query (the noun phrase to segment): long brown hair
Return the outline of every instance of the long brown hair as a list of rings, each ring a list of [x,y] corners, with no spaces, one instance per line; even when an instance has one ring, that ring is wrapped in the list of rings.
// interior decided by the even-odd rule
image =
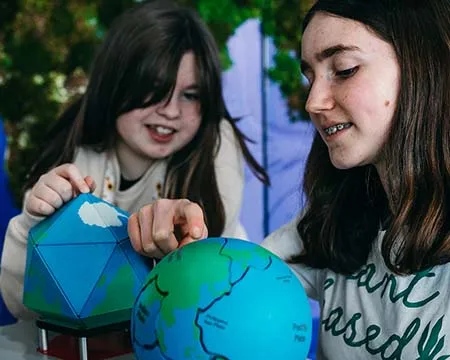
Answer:
[[[317,11],[357,21],[365,25],[394,48],[400,68],[401,77],[399,97],[389,136],[382,152],[387,165],[384,189],[374,167],[369,165],[346,170],[338,170],[332,166],[324,141],[316,134],[309,156],[304,177],[304,190],[307,197],[307,209],[297,228],[304,243],[304,251],[291,260],[319,268],[329,268],[339,273],[351,273],[366,263],[381,224],[387,229],[382,242],[382,255],[387,266],[394,272],[400,274],[409,274],[450,261],[450,25],[450,2],[446,0],[421,1],[403,0],[318,0],[305,19],[305,29]]]
[[[222,94],[221,70],[218,52],[213,36],[195,11],[166,0],[156,0],[142,3],[128,10],[113,23],[98,51],[92,67],[88,87],[84,96],[67,108],[48,135],[53,140],[43,146],[42,155],[31,171],[26,186],[31,187],[43,173],[60,164],[73,161],[75,149],[79,146],[89,146],[100,152],[113,148],[116,138],[116,120],[122,114],[134,109],[156,104],[170,97],[175,86],[179,64],[184,54],[190,51],[194,52],[199,78],[199,94],[202,117],[200,129],[192,141],[169,159],[164,192],[171,198],[187,198],[200,204],[204,209],[211,236],[220,236],[224,228],[225,220],[224,207],[219,193],[214,166],[214,158],[221,140],[219,125],[222,120],[229,121],[250,167],[259,179],[268,184],[268,175],[251,155],[245,143],[245,138],[238,129],[226,110]]]

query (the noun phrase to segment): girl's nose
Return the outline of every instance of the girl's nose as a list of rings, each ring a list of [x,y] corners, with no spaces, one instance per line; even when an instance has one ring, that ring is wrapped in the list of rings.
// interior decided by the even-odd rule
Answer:
[[[164,116],[169,119],[175,119],[179,117],[180,115],[180,108],[177,100],[174,95],[170,100],[166,102],[164,100],[160,105],[159,103],[157,111],[160,115]]]
[[[305,108],[308,113],[312,114],[316,114],[331,109],[335,106],[335,102],[332,90],[330,85],[325,78],[317,78],[311,86],[309,94],[307,100]]]

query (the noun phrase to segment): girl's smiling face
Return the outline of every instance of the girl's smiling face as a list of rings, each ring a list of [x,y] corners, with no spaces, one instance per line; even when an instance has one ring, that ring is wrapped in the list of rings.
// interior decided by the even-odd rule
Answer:
[[[383,163],[381,150],[387,138],[396,107],[400,80],[400,72],[394,49],[364,25],[356,21],[320,12],[314,15],[304,32],[302,43],[302,70],[310,85],[310,92],[306,104],[306,108],[315,126],[328,148],[331,161],[336,168],[345,169],[368,164],[375,165],[380,173]]]
[[[119,136],[117,151],[122,167],[126,167],[126,163],[134,162],[137,169],[132,171],[133,175],[142,174],[148,167],[150,161],[168,157],[183,148],[193,139],[200,127],[202,118],[199,94],[198,77],[195,59],[193,52],[188,52],[182,57],[178,71],[175,87],[171,98],[158,104],[136,109],[121,115],[117,120],[116,125]],[[125,175],[132,176],[131,171],[125,171]]]

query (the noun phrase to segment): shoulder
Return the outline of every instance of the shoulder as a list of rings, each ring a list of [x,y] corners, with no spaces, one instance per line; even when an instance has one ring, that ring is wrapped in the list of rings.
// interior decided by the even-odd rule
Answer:
[[[238,146],[238,142],[237,135],[230,121],[232,121],[233,120],[228,120],[224,118],[223,118],[220,123],[219,125],[220,137],[221,142],[229,143]]]
[[[228,119],[222,119],[220,123],[220,127],[219,128],[220,132],[218,141],[217,158],[230,158],[241,157],[241,149],[236,132]]]
[[[74,163],[80,165],[90,163],[94,163],[99,161],[103,161],[105,160],[107,155],[106,152],[99,152],[90,147],[84,146],[82,147],[78,147],[75,152]]]
[[[227,134],[234,135],[234,131],[232,126],[230,122],[231,120],[225,119],[227,118],[222,118],[219,125],[220,129],[221,135]]]
[[[235,132],[232,126],[228,120],[223,119],[220,124],[220,137],[218,140],[215,156],[215,167],[218,172],[223,170],[226,178],[229,178],[230,167],[237,169],[243,174],[244,163],[242,150]]]

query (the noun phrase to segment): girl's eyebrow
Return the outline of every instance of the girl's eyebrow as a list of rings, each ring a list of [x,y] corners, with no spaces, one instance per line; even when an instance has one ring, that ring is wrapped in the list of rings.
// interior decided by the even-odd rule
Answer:
[[[200,88],[198,84],[194,83],[196,84],[191,84],[185,87],[184,86],[184,90],[199,90],[199,88]]]
[[[344,52],[355,51],[361,51],[359,47],[352,45],[348,45],[338,44],[333,46],[332,46],[325,49],[315,54],[315,57],[318,62],[322,62],[324,60],[333,56]],[[301,61],[301,69],[302,73],[304,73],[312,67],[303,59]]]

